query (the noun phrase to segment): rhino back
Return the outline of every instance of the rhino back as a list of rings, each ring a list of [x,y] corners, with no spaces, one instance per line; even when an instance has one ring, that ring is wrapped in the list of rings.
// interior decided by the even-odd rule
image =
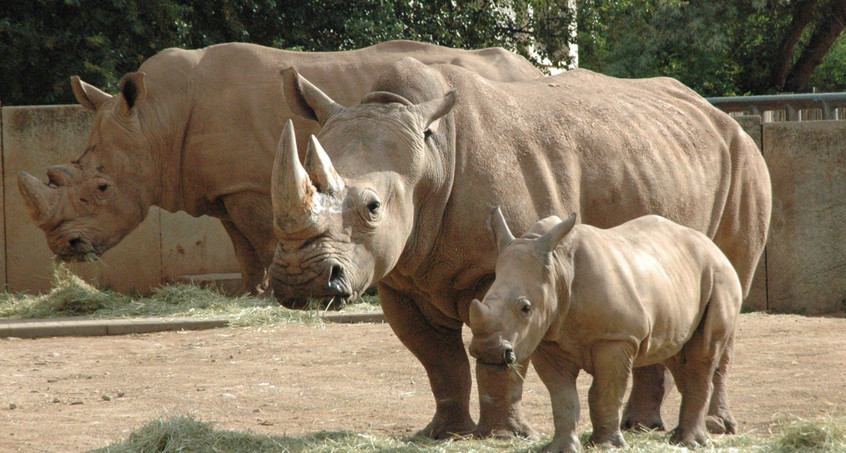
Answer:
[[[440,242],[430,260],[438,266],[425,266],[428,284],[437,287],[446,296],[439,305],[452,312],[453,297],[482,296],[492,278],[496,251],[486,227],[487,206],[501,206],[515,234],[520,235],[539,218],[578,212],[583,223],[609,228],[645,214],[658,214],[713,236],[731,187],[734,157],[729,142],[743,132],[731,118],[714,109],[692,91],[671,79],[623,80],[603,76],[584,70],[571,71],[558,76],[522,82],[501,83],[483,79],[453,66],[436,66],[446,88],[458,88],[459,99],[452,113],[455,146],[444,150],[454,162],[451,192],[441,218]],[[757,150],[753,148],[739,149],[746,154]]]
[[[307,138],[319,129],[319,123],[296,116],[286,104],[282,89],[281,68],[293,67],[342,105],[354,105],[367,93],[381,71],[391,63],[404,56],[412,56],[426,63],[456,61],[490,78],[523,79],[542,76],[526,59],[499,49],[468,51],[409,41],[392,41],[352,51],[326,52],[296,52],[243,43],[220,44],[197,50],[166,49],[148,60],[139,69],[147,74],[148,91],[162,93],[151,108],[160,116],[169,116],[158,128],[150,133],[172,136],[170,141],[179,144],[179,161],[173,164],[181,170],[170,178],[179,178],[181,193],[170,198],[179,198],[180,202],[164,208],[172,210],[182,209],[194,215],[203,214],[208,201],[227,194],[246,190],[268,194],[273,155],[285,120],[293,119],[298,135],[299,148],[305,151]]]
[[[601,229],[579,224],[555,255],[573,269],[573,281],[569,298],[569,310],[559,332],[568,332],[570,342],[586,344],[604,340],[633,339],[639,348],[636,366],[654,363],[676,352],[693,334],[709,305],[719,304],[712,309],[727,313],[738,313],[742,295],[740,283],[730,262],[714,243],[700,232],[674,223],[657,216],[644,216],[610,229]],[[715,300],[711,296],[719,292],[721,296]]]

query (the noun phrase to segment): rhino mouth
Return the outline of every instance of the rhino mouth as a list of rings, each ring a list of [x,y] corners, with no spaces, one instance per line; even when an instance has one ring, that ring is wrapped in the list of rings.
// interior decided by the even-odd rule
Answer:
[[[357,293],[346,295],[323,296],[297,297],[288,297],[278,298],[279,303],[286,308],[294,310],[320,310],[339,311],[346,307],[351,302],[357,299]]]
[[[477,359],[477,363],[493,366],[504,367],[511,365],[517,362],[517,358],[514,349],[509,343],[503,342],[496,347],[484,347],[471,342],[469,350],[471,356]]]

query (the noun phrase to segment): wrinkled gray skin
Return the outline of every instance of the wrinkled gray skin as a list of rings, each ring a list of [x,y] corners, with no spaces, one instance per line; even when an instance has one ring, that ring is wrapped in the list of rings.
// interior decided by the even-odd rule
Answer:
[[[742,301],[742,289],[737,274],[724,254],[703,234],[656,216],[644,216],[607,230],[575,224],[576,214],[564,221],[554,216],[541,220],[519,239],[512,235],[499,209],[492,211],[491,223],[499,249],[495,280],[482,302],[475,300],[470,305],[470,328],[474,334],[468,350],[479,362],[502,366],[529,358],[551,394],[555,431],[552,442],[543,449],[543,453],[578,452],[581,446],[576,431],[580,411],[576,380],[581,369],[593,376],[588,401],[593,428],[589,443],[603,447],[628,447],[620,430],[623,398],[632,368],[663,362],[671,371],[682,398],[678,425],[669,441],[691,447],[707,444],[706,418],[715,369],[730,362],[735,329]]]
[[[731,260],[747,292],[767,235],[771,206],[771,189],[767,167],[753,142],[732,119],[672,79],[619,80],[580,69],[534,81],[507,83],[491,82],[452,65],[426,65],[409,58],[395,62],[358,106],[344,108],[295,71],[285,73],[286,98],[295,112],[324,123],[301,166],[291,131],[283,134],[273,176],[274,231],[279,241],[270,272],[275,293],[285,305],[315,294],[331,300],[352,298],[377,282],[384,315],[396,334],[425,366],[436,401],[436,414],[422,433],[436,438],[464,432],[533,435],[520,410],[522,379],[518,373],[483,364],[476,369],[481,405],[478,425],[469,417],[470,367],[461,334],[472,298],[482,298],[493,280],[497,249],[485,227],[487,206],[500,206],[519,235],[538,219],[558,213],[577,212],[584,223],[606,228],[652,212],[707,234]],[[654,366],[635,370],[635,390],[622,423],[662,427],[663,368]],[[708,412],[727,432],[733,429],[730,413],[718,397]],[[714,375],[715,395],[726,395],[721,370]]]
[[[146,60],[136,73],[127,74],[121,81],[121,92],[113,96],[72,76],[72,87],[80,105],[95,113],[86,149],[75,161],[48,169],[46,183],[23,171],[19,176],[19,187],[35,223],[45,232],[50,249],[62,259],[72,260],[107,251],[138,226],[152,205],[172,212],[184,211],[193,216],[208,215],[220,219],[232,242],[243,275],[241,292],[260,293],[266,284],[265,271],[271,260],[277,242],[273,234],[269,192],[272,162],[279,136],[286,119],[294,117],[279,88],[279,70],[292,65],[320,84],[340,102],[349,105],[358,101],[388,64],[406,55],[430,62],[447,62],[466,67],[495,80],[524,80],[543,76],[526,59],[501,49],[462,50],[409,41],[391,41],[362,49],[343,52],[294,52],[241,43],[222,44],[196,50],[167,49]],[[315,132],[319,124],[297,116],[294,121],[300,131]]]

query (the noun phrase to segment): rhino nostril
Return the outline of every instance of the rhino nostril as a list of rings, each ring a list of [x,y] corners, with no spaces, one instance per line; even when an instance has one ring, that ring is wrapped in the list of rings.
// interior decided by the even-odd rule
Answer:
[[[515,362],[516,362],[516,356],[513,349],[514,348],[506,347],[503,354],[503,357],[506,364],[511,364]]]
[[[77,237],[69,240],[68,245],[70,250],[75,253],[83,253],[87,251],[86,244],[81,238]]]
[[[343,268],[339,265],[333,265],[331,268],[328,284],[329,288],[339,293],[344,293],[343,283],[344,273]]]

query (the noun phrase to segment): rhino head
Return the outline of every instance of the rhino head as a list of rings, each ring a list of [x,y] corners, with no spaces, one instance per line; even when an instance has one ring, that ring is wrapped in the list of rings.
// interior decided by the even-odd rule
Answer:
[[[556,280],[562,269],[556,270],[560,264],[551,256],[558,245],[572,229],[576,220],[576,213],[564,221],[554,216],[539,221],[520,238],[514,238],[500,210],[496,207],[491,214],[490,225],[499,248],[496,266],[496,277],[482,301],[475,299],[471,302],[469,313],[469,323],[473,336],[469,349],[470,354],[482,363],[497,365],[516,363],[528,359],[545,335],[556,315],[567,310],[558,310],[568,296],[557,289],[563,282]]]
[[[145,99],[144,73],[131,73],[122,78],[120,95],[112,96],[82,81],[74,75],[71,80],[76,99],[87,109],[95,112],[92,129],[85,151],[78,159],[68,164],[54,166],[48,170],[46,183],[24,171],[18,174],[18,186],[28,210],[36,225],[45,232],[50,249],[60,258],[73,261],[94,254],[99,255],[115,245],[144,219],[152,202],[150,190],[150,165],[128,152],[144,146],[147,139],[140,131],[138,105]]]
[[[293,70],[283,70],[287,99],[294,112],[324,124],[318,137],[312,136],[301,162],[291,121],[287,123],[280,140],[273,169],[271,194],[274,218],[274,232],[278,242],[269,274],[274,293],[283,305],[290,308],[306,308],[308,300],[316,300],[332,309],[339,309],[389,273],[397,263],[407,246],[414,228],[415,208],[421,195],[417,190],[419,180],[427,176],[430,165],[426,141],[439,121],[454,105],[455,93],[417,104],[395,94],[379,91],[366,95],[360,105],[345,109]]]

